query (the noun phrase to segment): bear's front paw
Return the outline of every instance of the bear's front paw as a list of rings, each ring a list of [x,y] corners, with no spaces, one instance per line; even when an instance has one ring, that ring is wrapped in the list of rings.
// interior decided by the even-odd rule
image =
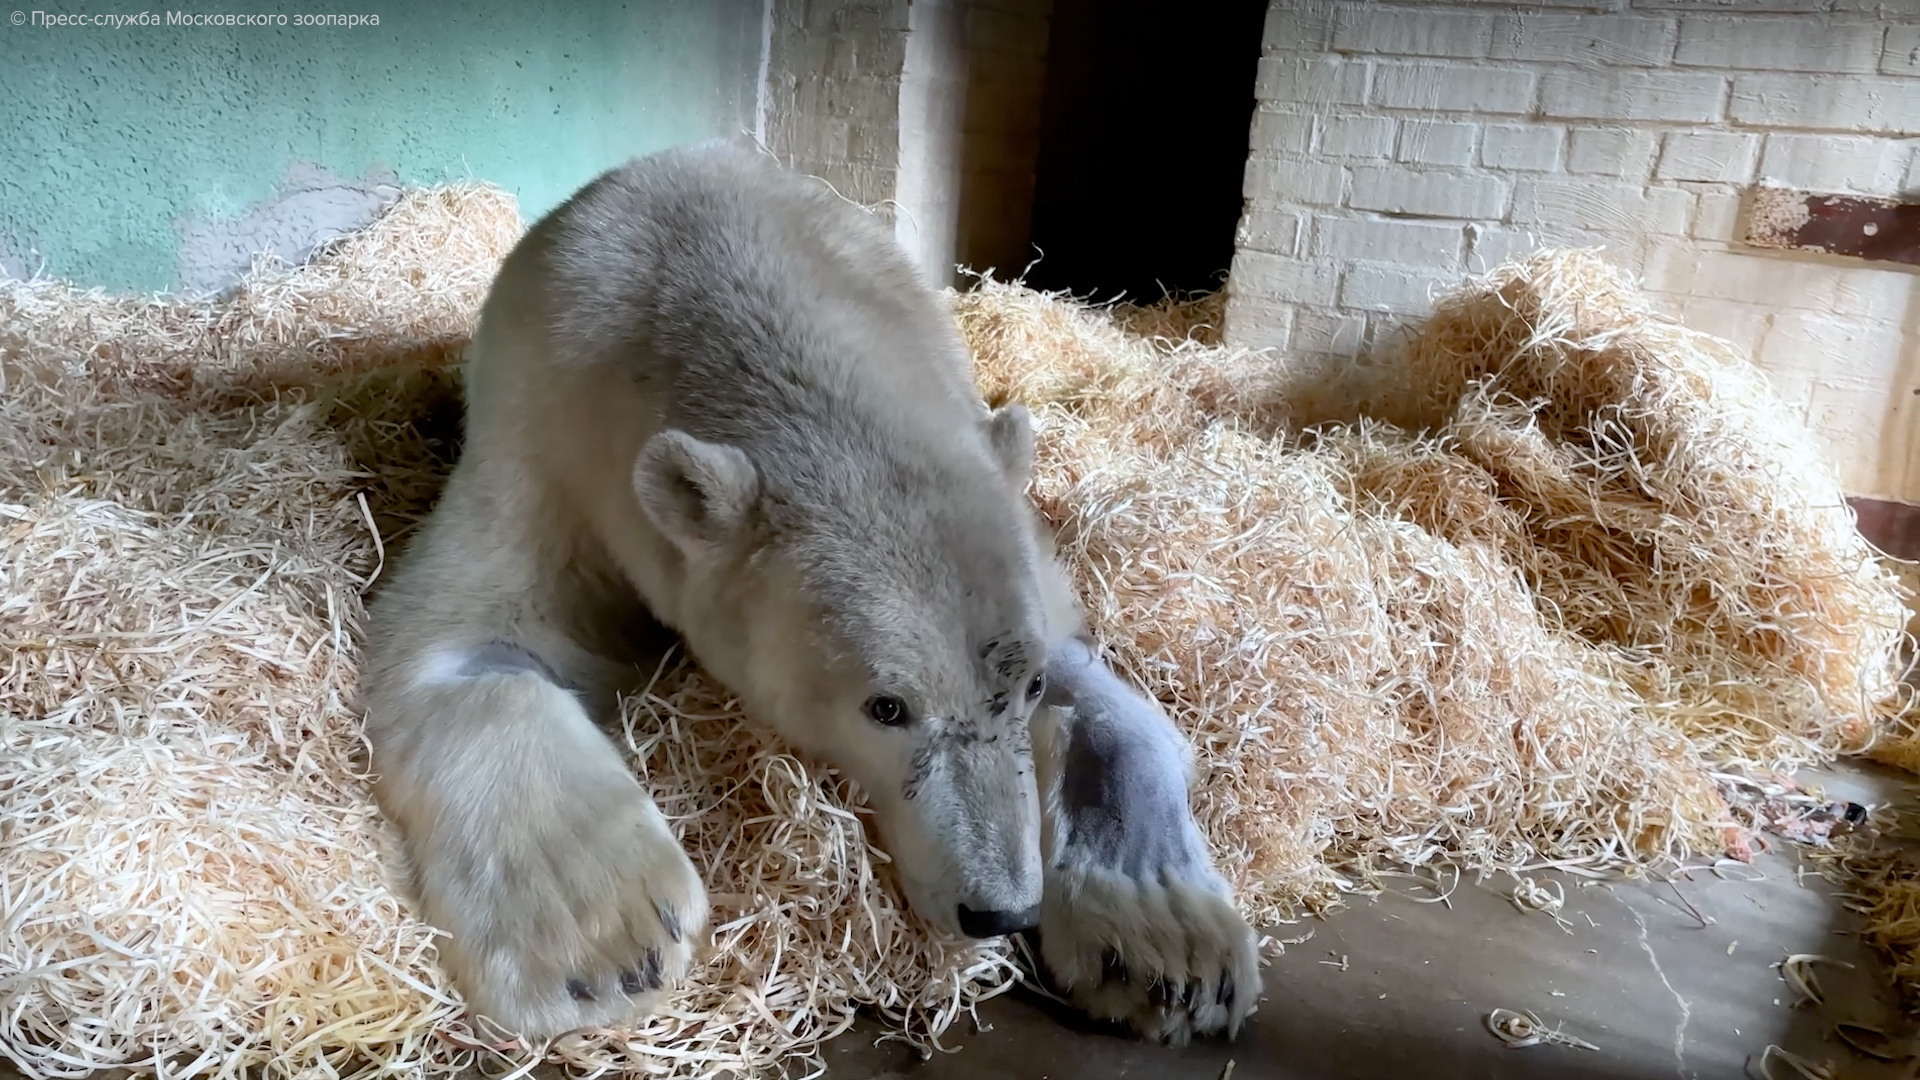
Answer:
[[[575,766],[566,782],[494,795],[499,813],[479,813],[467,822],[448,822],[415,851],[417,881],[429,921],[450,935],[441,945],[442,960],[473,1011],[524,1037],[540,1039],[585,1026],[627,1026],[648,1014],[666,989],[686,974],[708,917],[705,891],[698,874],[644,790],[614,761],[596,767]]]
[[[1179,1046],[1195,1035],[1236,1034],[1261,991],[1256,934],[1239,915],[1226,884],[1210,871],[1164,869],[1136,877],[1107,866],[1066,867],[1049,878],[1039,931],[1041,953],[1054,985],[1077,1007],[1095,1019],[1122,1023],[1144,1038]]]
[[[1054,985],[1094,1019],[1123,1023],[1145,1038],[1180,1045],[1196,1035],[1236,1034],[1261,992],[1256,934],[1239,915],[1230,888],[1213,867],[1206,842],[1189,809],[1190,756],[1185,741],[1158,706],[1126,685],[1083,643],[1069,640],[1050,656],[1047,676],[1052,713],[1044,716],[1036,746],[1048,795],[1043,831],[1047,860],[1039,934],[1040,956]]]

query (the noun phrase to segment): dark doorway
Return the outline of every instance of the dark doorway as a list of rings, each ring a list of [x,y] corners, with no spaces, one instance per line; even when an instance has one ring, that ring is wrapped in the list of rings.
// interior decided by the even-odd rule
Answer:
[[[1207,291],[1218,287],[1232,259],[1267,0],[1056,0],[1053,11],[1030,231],[1039,260],[1026,277],[1032,287],[1152,302],[1168,292]]]

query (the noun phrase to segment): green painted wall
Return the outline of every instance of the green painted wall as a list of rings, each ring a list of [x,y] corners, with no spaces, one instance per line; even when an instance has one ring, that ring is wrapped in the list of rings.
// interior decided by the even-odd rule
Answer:
[[[44,262],[45,273],[117,289],[162,290],[180,281],[180,236],[193,224],[237,220],[278,196],[290,172],[323,170],[339,178],[424,183],[469,177],[492,181],[518,194],[525,218],[537,217],[598,172],[630,155],[752,128],[763,0],[496,0],[443,4],[389,0],[207,2],[173,10],[211,14],[378,14],[379,26],[46,26],[33,12],[160,17],[169,9],[128,4],[50,4],[16,0],[25,23],[0,6],[0,256],[16,267]]]

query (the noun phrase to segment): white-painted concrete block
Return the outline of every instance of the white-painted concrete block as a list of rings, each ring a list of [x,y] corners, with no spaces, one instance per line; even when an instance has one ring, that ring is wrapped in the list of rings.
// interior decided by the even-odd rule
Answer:
[[[1558,166],[1560,150],[1566,134],[1565,129],[1557,125],[1489,125],[1484,128],[1480,153],[1480,162],[1489,168],[1520,171],[1552,171]]]
[[[1732,242],[1737,239],[1741,197],[1739,188],[1715,186],[1696,191],[1696,208],[1689,234],[1699,240],[1719,242]]]
[[[1749,357],[1757,356],[1764,338],[1771,324],[1775,311],[1773,307],[1712,298],[1689,297],[1679,301],[1675,314],[1683,324],[1693,329],[1719,337],[1733,344]]]
[[[1458,283],[1452,275],[1411,268],[1356,264],[1343,276],[1340,288],[1340,302],[1343,307],[1372,311],[1385,311],[1416,315],[1431,311],[1433,298]]]
[[[1524,228],[1474,223],[1466,226],[1469,241],[1468,270],[1474,273],[1484,273],[1501,264],[1528,255],[1542,246],[1538,236]]]
[[[1843,387],[1882,395],[1901,359],[1905,342],[1900,324],[1853,315],[1784,311],[1775,316],[1759,352],[1760,362],[1770,370],[1801,372],[1830,387]]]
[[[1552,71],[1541,79],[1541,102],[1544,113],[1552,117],[1587,118],[1617,121],[1712,122],[1722,118],[1727,80],[1718,74],[1669,71],[1603,70],[1579,70]]]
[[[1355,169],[1349,205],[1357,209],[1433,217],[1495,219],[1502,217],[1508,201],[1509,181],[1494,175],[1424,171],[1407,168],[1372,167]]]
[[[1383,9],[1365,4],[1349,4],[1338,10],[1333,38],[1334,51],[1410,56],[1474,58],[1487,56],[1494,20],[1493,15],[1404,8]]]
[[[1464,166],[1472,164],[1478,124],[1442,122],[1420,120],[1406,120],[1401,122],[1396,159],[1405,162],[1434,165]]]
[[[1305,228],[1305,215],[1297,211],[1266,209],[1254,209],[1243,215],[1237,227],[1235,239],[1236,247],[1291,257],[1299,255],[1299,243]]]
[[[1386,108],[1517,114],[1531,111],[1535,95],[1535,74],[1523,69],[1432,63],[1393,63],[1381,61],[1374,72],[1371,102]]]
[[[1229,274],[1234,295],[1252,301],[1257,299],[1324,306],[1335,303],[1339,279],[1338,266],[1322,261],[1292,259],[1266,253],[1242,250],[1234,255]]]
[[[1316,215],[1313,225],[1313,235],[1308,250],[1310,257],[1348,259],[1436,268],[1449,268],[1459,265],[1464,237],[1462,227],[1404,220]]]
[[[1830,312],[1837,294],[1832,268],[1815,263],[1743,251],[1714,251],[1678,244],[1657,246],[1647,260],[1646,287],[1661,292],[1734,301],[1768,307]]]
[[[1912,149],[1906,142],[1865,136],[1841,136],[1770,134],[1759,166],[1759,179],[1780,185],[1821,190],[1890,195],[1902,184]]]
[[[1676,64],[1762,71],[1874,72],[1880,61],[1885,25],[1879,21],[1773,20],[1744,17],[1691,17],[1681,20],[1680,36],[1674,59]]]
[[[1310,149],[1314,123],[1312,114],[1258,109],[1254,114],[1249,140],[1253,154],[1304,154]]]
[[[1249,159],[1243,184],[1243,196],[1267,204],[1337,205],[1341,203],[1347,184],[1345,169],[1336,164],[1306,161],[1289,158],[1254,157]]]
[[[1745,125],[1911,135],[1920,133],[1920,80],[1812,74],[1785,74],[1777,75],[1743,75],[1734,79],[1730,114],[1735,121]]]
[[[1336,4],[1330,0],[1287,0],[1269,4],[1263,29],[1262,44],[1263,55],[1296,52],[1319,53],[1330,49]]]
[[[1760,137],[1752,134],[1699,130],[1665,132],[1654,172],[1655,179],[1734,183],[1744,183],[1752,177],[1760,146]]]
[[[1234,342],[1252,348],[1289,349],[1296,312],[1293,306],[1268,297],[1242,293],[1236,279],[1229,287],[1229,296],[1224,315],[1224,329]]]
[[[1258,64],[1255,92],[1258,99],[1302,106],[1320,106],[1334,104],[1361,104],[1367,99],[1368,64],[1339,58],[1262,57]]]
[[[1499,20],[1494,32],[1490,54],[1495,58],[1562,63],[1567,62],[1601,66],[1663,66],[1672,58],[1677,37],[1674,19],[1627,16],[1574,15],[1554,13],[1507,16]]]
[[[1328,157],[1348,157],[1385,158],[1391,156],[1394,146],[1395,122],[1392,118],[1373,116],[1325,117],[1318,122],[1320,130],[1316,150],[1318,154]]]
[[[1920,76],[1920,23],[1906,23],[1889,26],[1878,70],[1887,75]]]
[[[1520,179],[1515,186],[1512,222],[1546,228],[1593,230],[1634,234],[1654,233],[1685,236],[1692,215],[1693,194],[1675,187],[1646,187],[1632,184],[1566,179],[1530,179]]]
[[[1567,170],[1572,173],[1601,175],[1633,179],[1648,178],[1658,143],[1657,133],[1641,128],[1601,127],[1572,129],[1569,135],[1567,162]]]
[[[1805,13],[1825,12],[1833,6],[1832,0],[1633,0],[1635,6],[1642,9],[1711,12],[1734,14]]]
[[[1359,353],[1366,341],[1367,321],[1365,315],[1348,312],[1308,309],[1302,309],[1295,316],[1289,344],[1296,351],[1351,357]]]

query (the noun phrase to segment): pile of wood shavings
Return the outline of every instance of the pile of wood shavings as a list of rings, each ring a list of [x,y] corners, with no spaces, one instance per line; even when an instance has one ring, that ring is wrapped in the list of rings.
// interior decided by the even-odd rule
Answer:
[[[1153,689],[1200,745],[1207,776],[1197,798],[1215,847],[1263,918],[1371,880],[1377,867],[1454,860],[1482,873],[1547,865],[1611,869],[1739,848],[1742,828],[1711,773],[1781,773],[1870,747],[1911,701],[1901,682],[1905,587],[1855,531],[1832,464],[1755,367],[1724,343],[1664,319],[1594,252],[1555,249],[1504,266],[1455,290],[1395,354],[1336,376],[1248,350],[1132,338],[1108,312],[992,281],[957,299],[988,398],[1034,405],[1041,427],[1036,497],[1058,525],[1102,633],[1128,672]]]
[[[551,1060],[679,1077],[752,1075],[820,1061],[818,1047],[865,1005],[929,1046],[975,1001],[1012,981],[1006,949],[947,942],[926,932],[882,881],[851,786],[738,724],[734,706],[684,664],[628,705],[627,746],[705,873],[715,902],[713,946],[685,989],[639,1032],[588,1032],[535,1049],[473,1029],[434,960],[434,936],[390,885],[392,841],[366,793],[362,734],[351,705],[362,597],[429,506],[458,447],[458,355],[499,261],[522,231],[512,198],[485,186],[410,191],[378,222],[296,269],[262,266],[230,297],[186,301],[116,297],[46,281],[0,283],[0,864],[0,1049],[33,1076],[74,1076],[121,1064],[231,1077],[266,1065],[291,1076],[453,1073],[484,1058],[501,1067]]]
[[[45,282],[0,284],[0,902],[0,1049],[37,1076],[165,1061],[169,1072],[363,1076],[554,1062],[675,1077],[750,1076],[821,1067],[820,1046],[864,1006],[927,1047],[1015,974],[1005,948],[945,942],[901,909],[850,784],[741,724],[734,703],[684,663],[627,703],[623,741],[704,873],[715,904],[713,949],[662,1013],[636,1032],[583,1032],[538,1048],[471,1028],[433,961],[433,937],[388,886],[390,840],[367,798],[352,690],[362,596],[435,495],[458,439],[457,355],[495,267],[521,229],[512,201],[490,188],[408,191],[382,220],[294,270],[263,265],[233,297],[192,303],[115,297]],[[1604,305],[1604,333],[1527,298],[1614,287],[1576,256],[1561,253],[1469,285],[1435,323],[1426,367],[1405,375],[1448,390],[1433,413],[1462,418],[1448,439],[1373,420],[1301,433],[1291,415],[1315,390],[1275,357],[1215,345],[1218,304],[1181,300],[1171,313],[1110,312],[991,280],[952,298],[989,398],[1027,402],[1040,420],[1035,497],[1057,524],[1099,630],[1122,668],[1158,695],[1197,743],[1200,816],[1253,916],[1267,919],[1366,885],[1377,869],[1450,861],[1485,870],[1562,863],[1618,868],[1717,844],[1728,816],[1708,770],[1754,762],[1790,768],[1860,741],[1886,706],[1882,611],[1899,593],[1829,515],[1837,489],[1794,429],[1721,446],[1760,414],[1714,422],[1717,354],[1690,338],[1673,394],[1697,422],[1660,447],[1663,462],[1726,461],[1786,478],[1752,513],[1772,523],[1759,574],[1730,582],[1739,598],[1663,635],[1580,598],[1589,585],[1669,618],[1666,578],[1637,572],[1615,538],[1653,520],[1619,483],[1664,506],[1652,550],[1688,554],[1687,531],[1729,524],[1748,488],[1716,489],[1715,517],[1690,517],[1643,454],[1624,470],[1580,449],[1576,408],[1605,409],[1607,388],[1522,417],[1485,377],[1514,367],[1514,326],[1495,320],[1478,339],[1455,332],[1502,304],[1530,342],[1580,351],[1654,325],[1631,303]],[[1766,713],[1713,687],[1728,671],[1801,680],[1786,709]],[[1756,656],[1743,658],[1739,619],[1765,616],[1813,628],[1812,652],[1750,628]],[[1569,471],[1595,521],[1567,531],[1583,506],[1511,462],[1521,457]],[[1698,566],[1725,568],[1724,537],[1698,534]]]

